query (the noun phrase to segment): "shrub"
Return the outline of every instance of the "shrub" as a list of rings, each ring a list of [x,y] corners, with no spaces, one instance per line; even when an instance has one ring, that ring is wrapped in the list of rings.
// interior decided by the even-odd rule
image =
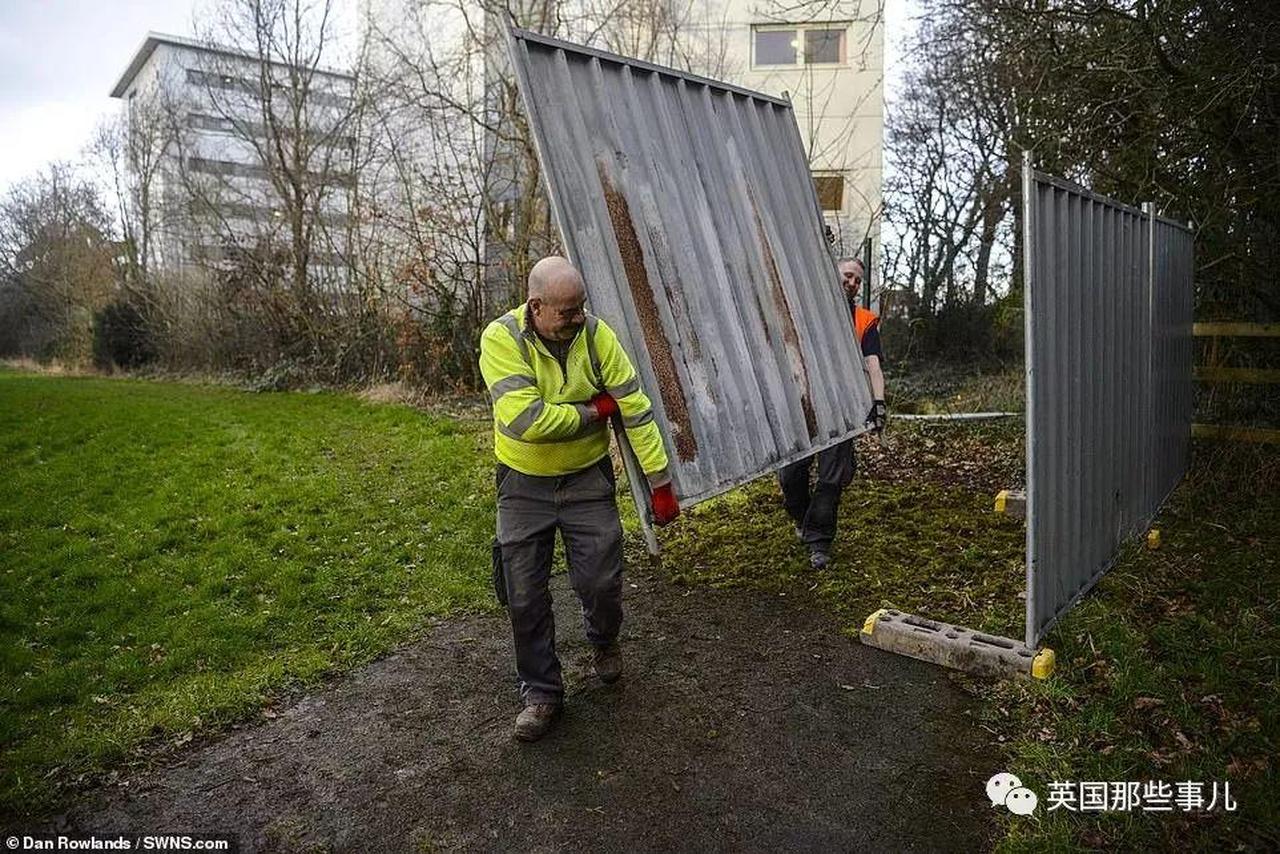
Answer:
[[[93,355],[95,364],[101,368],[134,368],[153,362],[157,355],[152,335],[145,315],[134,302],[127,299],[118,299],[108,304],[95,315],[93,326]]]

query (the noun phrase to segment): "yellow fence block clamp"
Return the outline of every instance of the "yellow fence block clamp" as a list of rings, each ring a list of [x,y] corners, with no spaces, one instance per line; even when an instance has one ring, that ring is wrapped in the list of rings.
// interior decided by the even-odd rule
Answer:
[[[1018,518],[1026,518],[1026,491],[1005,489],[1000,491],[995,497],[994,508],[995,512]]]
[[[982,676],[1009,677],[1046,679],[1054,672],[1055,656],[1051,649],[1046,648],[1037,652],[1019,641],[978,632],[963,627],[931,620],[891,609],[880,609],[868,616],[860,634],[860,642],[880,649]]]
[[[864,622],[862,633],[869,636],[874,630],[878,618],[886,613],[888,609],[879,609],[868,616]]]
[[[1040,650],[1033,659],[1031,675],[1035,678],[1042,679],[1046,679],[1053,674],[1056,664],[1056,657],[1054,651],[1047,647]]]
[[[1151,529],[1148,533],[1146,539],[1146,545],[1148,549],[1153,550],[1159,549],[1161,544],[1161,534],[1159,529]]]

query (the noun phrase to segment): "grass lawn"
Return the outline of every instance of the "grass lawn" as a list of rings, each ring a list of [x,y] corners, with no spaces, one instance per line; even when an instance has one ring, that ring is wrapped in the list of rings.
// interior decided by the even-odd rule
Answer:
[[[436,615],[493,607],[486,565],[494,512],[489,423],[433,417],[407,407],[365,404],[350,396],[298,393],[258,395],[211,387],[0,372],[0,668],[0,812],[49,808],[69,786],[270,708],[274,699],[370,659],[419,632]],[[1191,473],[1161,516],[1162,549],[1125,551],[1112,573],[1046,639],[1058,654],[1058,673],[1046,683],[993,683],[954,677],[984,701],[984,728],[1007,748],[1007,768],[1042,797],[1034,817],[1001,816],[1007,851],[1227,847],[1280,848],[1280,604],[1280,455],[1267,448],[1196,446]],[[995,490],[1022,482],[1022,422],[1009,423],[895,426],[889,448],[861,438],[859,476],[845,498],[833,569],[812,574],[770,477],[698,506],[663,534],[665,571],[675,583],[748,588],[778,595],[811,594],[854,634],[875,608],[894,607],[1021,638],[1024,530],[1020,522],[991,512]],[[1239,811],[1191,818],[1184,814],[1078,814],[1046,810],[1050,780],[1229,782]],[[998,377],[946,394],[978,408],[1010,385]],[[623,501],[629,560],[644,560],[628,499]]]
[[[406,407],[371,405],[349,396],[298,393],[259,395],[215,387],[112,379],[53,377],[0,370],[0,814],[48,808],[62,789],[141,753],[186,742],[202,731],[254,715],[277,696],[374,657],[410,636],[434,615],[492,607],[487,554],[494,520],[488,425],[431,417]]]
[[[1280,850],[1280,528],[1280,457],[1271,448],[1196,446],[1189,475],[1158,520],[1164,543],[1158,551],[1130,547],[1098,587],[1044,641],[1058,653],[1058,671],[1049,682],[986,682],[956,675],[957,681],[984,701],[983,727],[1007,749],[1007,768],[1042,798],[1035,817],[1005,815],[1000,851],[1213,849]],[[1021,420],[1007,424],[895,427],[896,447],[886,453],[864,438],[858,447],[864,464],[843,503],[833,570],[819,575],[809,572],[802,547],[793,537],[773,483],[767,479],[699,506],[667,541],[665,564],[679,581],[756,589],[784,595],[806,587],[841,617],[849,634],[858,632],[865,616],[878,607],[893,607],[1020,639],[1024,631],[1024,527],[991,511],[996,489],[1021,483]],[[1224,813],[1221,798],[1214,813],[1077,814],[1047,810],[1049,781],[1201,781],[1210,786],[1229,780],[1238,811]]]
[[[1194,448],[1191,471],[1156,521],[1163,538],[1159,551],[1129,548],[1115,567],[1047,639],[1058,653],[1059,677],[1039,685],[1004,685],[992,708],[992,725],[1008,734],[1012,770],[1041,794],[1051,781],[1189,781],[1205,783],[1206,802],[1213,782],[1219,783],[1219,805],[1213,813],[1103,813],[1041,812],[1034,823],[1009,815],[1005,851],[1037,851],[1081,845],[1112,850],[1280,850],[1280,563],[1280,454],[1266,446],[1199,444]],[[1221,785],[1227,780],[1238,811],[1224,812]]]

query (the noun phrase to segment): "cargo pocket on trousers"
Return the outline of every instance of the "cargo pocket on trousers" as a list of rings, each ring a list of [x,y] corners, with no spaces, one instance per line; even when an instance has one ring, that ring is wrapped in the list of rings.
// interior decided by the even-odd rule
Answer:
[[[506,606],[508,602],[505,574],[502,557],[502,549],[498,538],[495,534],[491,544],[491,567],[492,583],[496,599],[501,605]],[[495,490],[500,498],[502,485],[512,471],[509,467],[502,463],[498,463],[495,472]]]
[[[498,602],[505,607],[508,603],[508,598],[502,556],[502,548],[496,535],[492,542],[492,580],[495,596]]]

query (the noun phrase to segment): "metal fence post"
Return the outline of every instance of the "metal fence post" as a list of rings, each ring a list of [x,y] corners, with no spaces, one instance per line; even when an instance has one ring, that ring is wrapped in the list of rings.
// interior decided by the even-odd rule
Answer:
[[[1035,186],[1033,157],[1031,151],[1024,151],[1022,169],[1023,241],[1025,423],[1026,461],[1026,498],[1025,541],[1026,555],[1025,578],[1026,590],[1025,625],[1025,643],[1034,649],[1038,641],[1036,592],[1035,509],[1036,490],[1035,471],[1035,399],[1033,286],[1035,257],[1033,251],[1035,231],[1033,223]]]
[[[1157,452],[1150,447],[1152,443],[1160,444],[1160,437],[1155,436],[1156,424],[1156,390],[1157,377],[1155,372],[1156,330],[1156,203],[1147,201],[1142,203],[1142,213],[1147,217],[1147,382],[1143,392],[1143,437],[1148,447],[1142,458],[1147,461],[1147,469],[1143,472],[1144,506],[1155,508],[1156,502],[1161,500],[1157,496]],[[1146,520],[1146,525],[1151,524],[1151,520]]]
[[[864,267],[862,290],[862,304],[864,309],[872,309],[872,298],[871,293],[872,289],[873,249],[872,239],[869,235],[864,241],[862,249],[863,269]]]

